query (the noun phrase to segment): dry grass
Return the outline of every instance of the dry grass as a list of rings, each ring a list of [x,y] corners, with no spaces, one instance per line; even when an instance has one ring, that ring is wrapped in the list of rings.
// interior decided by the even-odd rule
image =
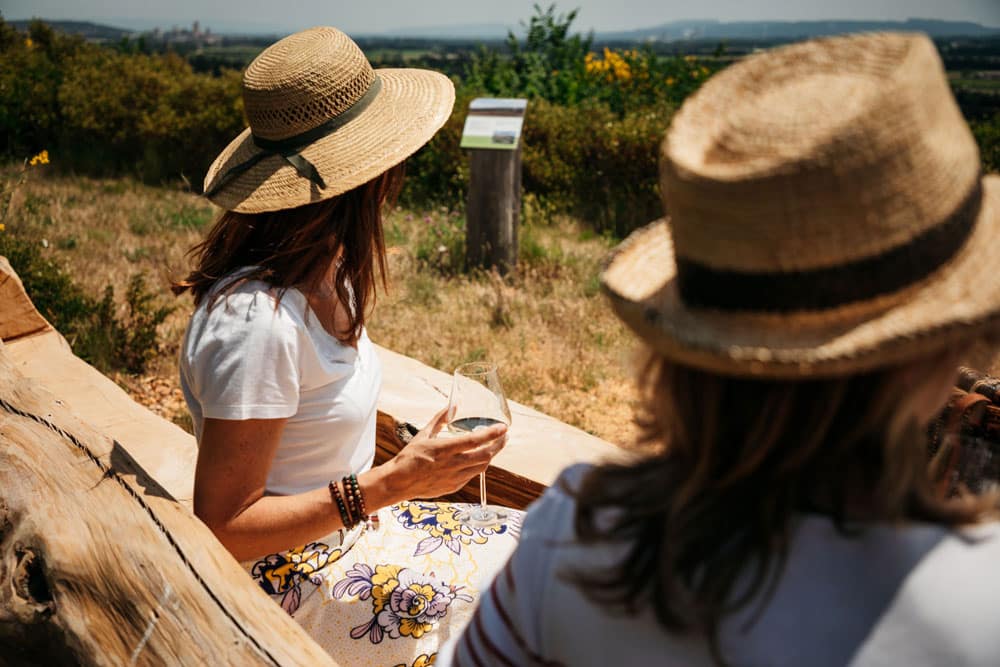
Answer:
[[[629,358],[634,342],[608,308],[597,287],[599,259],[608,251],[608,241],[588,235],[569,221],[532,226],[523,230],[522,261],[517,275],[502,279],[490,274],[448,275],[424,260],[437,251],[440,231],[455,222],[446,211],[414,213],[398,210],[389,215],[385,226],[390,247],[390,292],[381,296],[368,330],[376,342],[446,371],[465,361],[487,358],[497,360],[509,396],[608,440],[624,444],[634,436]],[[189,298],[175,300],[168,291],[169,280],[187,270],[185,251],[199,239],[214,215],[210,206],[193,195],[174,188],[155,188],[120,179],[41,178],[34,174],[14,196],[6,232],[35,236],[91,294],[98,294],[110,283],[121,293],[130,275],[145,271],[155,292],[179,306],[161,328],[164,348],[148,374],[142,377],[119,376],[115,379],[145,405],[180,424],[189,424],[177,383],[176,352],[191,309]]]

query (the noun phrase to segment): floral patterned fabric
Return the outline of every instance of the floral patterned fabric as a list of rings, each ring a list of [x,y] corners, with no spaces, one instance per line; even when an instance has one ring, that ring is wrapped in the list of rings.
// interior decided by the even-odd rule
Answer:
[[[244,564],[257,583],[308,631],[323,648],[344,666],[427,667],[433,664],[439,646],[450,637],[457,637],[471,617],[481,592],[486,590],[517,544],[523,513],[509,509],[505,522],[483,528],[464,527],[456,518],[468,505],[410,500],[379,511],[377,521],[345,537],[341,534]]]

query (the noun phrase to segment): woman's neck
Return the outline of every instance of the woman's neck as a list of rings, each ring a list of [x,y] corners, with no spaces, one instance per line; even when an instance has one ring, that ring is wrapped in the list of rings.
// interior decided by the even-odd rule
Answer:
[[[321,277],[300,289],[306,298],[311,309],[327,333],[344,343],[356,348],[357,341],[350,342],[348,335],[350,331],[349,304],[344,304],[336,288],[337,283],[336,277],[340,262],[338,255],[330,264]]]

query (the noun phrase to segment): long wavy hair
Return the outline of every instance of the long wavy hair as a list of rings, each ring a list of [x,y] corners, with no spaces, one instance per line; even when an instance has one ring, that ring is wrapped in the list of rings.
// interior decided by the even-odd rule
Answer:
[[[172,284],[172,290],[176,296],[190,290],[198,306],[208,297],[210,308],[216,299],[243,282],[259,279],[279,289],[276,297],[279,302],[288,288],[296,287],[307,293],[316,290],[336,260],[333,286],[340,303],[347,305],[348,330],[335,333],[343,343],[356,344],[376,296],[377,272],[386,287],[385,244],[382,225],[382,207],[394,204],[402,185],[404,165],[400,164],[353,190],[329,199],[295,208],[252,214],[225,211],[204,239],[189,252],[195,267],[186,278]],[[246,273],[237,271],[251,267]]]
[[[952,355],[838,379],[775,381],[726,377],[678,365],[650,353],[639,372],[641,445],[645,452],[636,461],[598,466],[572,492],[576,500],[575,528],[582,544],[617,543],[626,545],[623,559],[608,571],[579,570],[565,574],[596,602],[617,606],[632,614],[650,604],[660,624],[668,631],[705,636],[716,663],[725,664],[718,637],[723,618],[754,603],[754,609],[773,589],[788,552],[796,514],[805,511],[828,514],[846,535],[866,520],[893,521],[916,519],[952,526],[977,521],[994,507],[993,499],[944,498],[928,472],[926,429],[929,415],[918,415],[915,402],[929,390],[941,392],[957,361]],[[940,379],[936,389],[918,385],[935,377]]]

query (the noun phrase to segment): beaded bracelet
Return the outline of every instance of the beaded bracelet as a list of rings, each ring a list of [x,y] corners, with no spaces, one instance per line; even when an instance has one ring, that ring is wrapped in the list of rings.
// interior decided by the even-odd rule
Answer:
[[[337,482],[331,481],[329,484],[330,493],[334,498],[342,519],[343,524],[345,529],[349,529],[353,527],[355,523],[348,510],[347,505]]]
[[[352,487],[357,506],[360,512],[360,516],[363,517],[367,516],[366,507],[364,497],[360,489],[356,475],[352,474],[350,475]]]
[[[366,518],[364,508],[364,500],[361,495],[361,490],[358,486],[358,478],[354,475],[348,475],[344,480],[344,495],[347,496],[347,504],[353,514],[361,521]]]
[[[371,526],[371,517],[368,516],[363,493],[361,491],[356,475],[352,474],[344,478],[344,487],[348,504],[353,514],[358,517],[358,521],[365,521]]]

